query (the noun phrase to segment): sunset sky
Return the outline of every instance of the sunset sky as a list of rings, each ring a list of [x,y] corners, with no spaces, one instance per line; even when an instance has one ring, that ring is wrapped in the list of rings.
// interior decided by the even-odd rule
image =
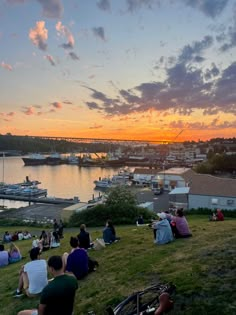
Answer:
[[[174,140],[179,133],[178,141],[189,140],[205,140],[217,137],[236,137],[236,0],[134,0],[0,0],[0,134],[11,133],[17,135],[36,135],[159,140]]]

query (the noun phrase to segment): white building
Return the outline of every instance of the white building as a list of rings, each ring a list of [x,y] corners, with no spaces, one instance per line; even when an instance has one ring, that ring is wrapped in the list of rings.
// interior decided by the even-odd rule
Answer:
[[[136,185],[141,185],[150,183],[150,185],[154,177],[157,176],[158,170],[154,169],[136,168],[133,173],[133,183],[138,184]]]
[[[152,179],[152,187],[153,189],[161,187],[163,187],[165,191],[170,191],[175,188],[180,187],[184,187],[188,186],[191,179],[195,174],[196,173],[189,168],[170,168],[170,169],[159,171],[156,176]]]

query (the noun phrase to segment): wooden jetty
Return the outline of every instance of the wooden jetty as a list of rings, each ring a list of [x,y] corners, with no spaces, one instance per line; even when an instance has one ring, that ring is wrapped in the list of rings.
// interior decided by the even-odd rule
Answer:
[[[70,199],[59,198],[49,197],[42,197],[24,196],[12,195],[0,194],[0,199],[4,199],[16,201],[20,201],[32,203],[36,203],[55,204],[68,204],[72,205],[78,203],[78,198]]]

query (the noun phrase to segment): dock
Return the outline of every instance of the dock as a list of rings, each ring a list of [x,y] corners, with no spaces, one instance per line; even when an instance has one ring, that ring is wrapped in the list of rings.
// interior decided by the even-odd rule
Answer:
[[[42,197],[24,196],[12,195],[0,194],[0,199],[4,199],[16,201],[20,201],[32,203],[36,203],[53,204],[65,204],[72,205],[79,202],[77,198],[72,199],[68,199],[52,197]]]

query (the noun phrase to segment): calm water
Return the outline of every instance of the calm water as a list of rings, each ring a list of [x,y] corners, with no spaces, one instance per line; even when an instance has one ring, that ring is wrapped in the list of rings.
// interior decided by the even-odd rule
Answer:
[[[58,165],[52,166],[48,165],[32,166],[24,166],[24,163],[21,157],[5,157],[4,160],[0,157],[0,182],[4,181],[5,183],[10,184],[22,182],[25,180],[26,176],[29,176],[30,180],[37,180],[41,182],[40,188],[46,188],[48,191],[48,196],[53,196],[65,198],[71,198],[75,196],[79,197],[81,201],[87,201],[92,198],[93,193],[95,197],[99,195],[99,191],[94,189],[94,180],[96,180],[100,177],[104,177],[118,173],[118,168],[84,167],[80,167],[76,165]],[[18,207],[26,204],[27,203],[9,201],[5,200],[0,200],[0,205],[3,205],[7,207]]]

